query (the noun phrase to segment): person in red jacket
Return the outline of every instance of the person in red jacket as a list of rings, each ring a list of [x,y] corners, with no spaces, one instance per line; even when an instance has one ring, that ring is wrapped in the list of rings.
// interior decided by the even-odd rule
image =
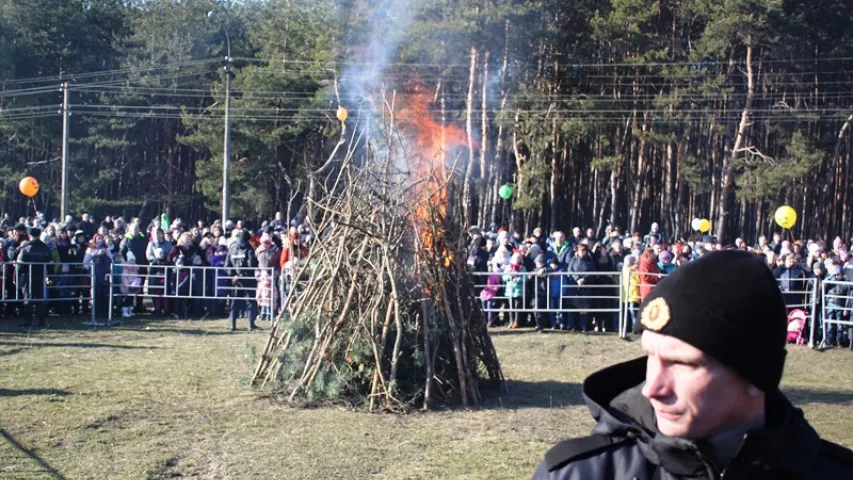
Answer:
[[[641,301],[651,292],[654,287],[661,279],[661,273],[657,263],[657,256],[652,248],[647,248],[642,254],[639,261],[640,293]]]

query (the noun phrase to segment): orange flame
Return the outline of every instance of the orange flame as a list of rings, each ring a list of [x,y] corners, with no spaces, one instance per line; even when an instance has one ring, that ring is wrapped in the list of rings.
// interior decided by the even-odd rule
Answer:
[[[436,97],[434,92],[421,86],[416,80],[410,86],[410,91],[403,101],[403,105],[398,116],[400,127],[413,141],[417,153],[410,159],[411,179],[420,182],[415,188],[416,196],[422,203],[415,209],[413,225],[422,240],[423,248],[428,252],[440,252],[444,266],[449,267],[452,260],[450,253],[447,248],[443,246],[444,240],[440,231],[435,239],[430,227],[431,215],[436,211],[442,217],[447,214],[448,191],[445,184],[447,179],[447,154],[467,144],[465,132],[458,126],[444,123],[435,119],[434,105]]]

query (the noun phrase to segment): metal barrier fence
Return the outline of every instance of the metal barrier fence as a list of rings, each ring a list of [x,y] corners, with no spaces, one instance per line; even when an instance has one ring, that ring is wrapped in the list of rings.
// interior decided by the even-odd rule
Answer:
[[[515,318],[520,314],[548,315],[547,324],[553,327],[559,324],[565,327],[573,328],[578,319],[581,328],[588,329],[592,315],[598,321],[607,324],[606,328],[622,330],[624,325],[624,312],[621,306],[621,272],[549,272],[540,274],[535,272],[472,272],[476,291],[481,295],[484,312],[491,316],[505,310],[507,314]],[[546,323],[544,318],[538,317],[537,326]]]
[[[163,265],[159,266],[113,265],[107,274],[90,263],[28,263],[0,262],[0,305],[42,303],[48,306],[76,302],[83,308],[91,303],[91,320],[84,325],[102,326],[113,324],[113,308],[117,301],[147,297],[154,299],[194,300],[223,303],[232,299],[256,300],[261,312],[273,316],[291,289],[299,288],[301,270],[294,272],[286,270],[251,268],[230,268],[239,272],[238,276],[229,278],[224,267]],[[662,278],[667,274],[631,272],[639,277],[626,281],[624,272],[501,272],[472,272],[477,293],[481,295],[484,312],[491,317],[501,312],[514,318],[521,314],[548,315],[537,319],[537,324],[590,327],[592,316],[610,332],[615,327],[621,337],[627,336],[629,320],[634,320],[637,305],[626,298],[632,288],[654,288],[656,283],[638,281],[642,276]],[[822,328],[823,338],[819,347],[826,347],[827,338],[847,326],[853,339],[853,282],[817,281],[812,278],[777,279],[789,309],[800,308],[808,314],[810,329],[809,346],[814,347],[817,329]],[[95,315],[106,315],[106,323],[98,323]],[[204,308],[210,309],[215,303],[208,303]]]
[[[848,330],[848,338],[851,343],[851,349],[853,349],[853,319],[850,312],[853,311],[853,282],[847,282],[826,280],[821,283],[820,289],[822,301],[821,303],[822,337],[820,348],[826,348],[829,343],[839,343],[845,326]],[[811,323],[812,333],[816,329],[814,319]],[[848,318],[844,319],[845,313]]]
[[[477,293],[490,288],[495,291],[488,301],[483,301],[484,311],[488,314],[503,312],[508,315],[533,313],[548,314],[551,326],[555,326],[555,315],[569,314],[614,313],[618,314],[618,334],[623,338],[628,335],[628,326],[636,321],[636,310],[639,305],[627,297],[631,288],[652,290],[658,282],[643,281],[644,277],[663,278],[668,274],[632,271],[630,275],[638,277],[625,283],[625,272],[552,272],[541,275],[529,272],[472,272]],[[792,279],[776,279],[790,309],[798,308],[806,311],[810,326],[809,345],[813,347],[817,325],[815,313],[826,306],[818,303],[818,283],[812,278],[796,278]],[[597,308],[594,304],[603,301],[618,302],[618,307]],[[543,278],[547,279],[541,287],[528,288],[528,284]],[[851,283],[851,305],[844,311],[853,311],[853,283]],[[608,279],[607,283],[599,284],[595,279]],[[853,321],[835,322],[853,326]],[[588,279],[584,284],[577,284],[578,279]],[[507,286],[510,282],[514,282],[522,286]]]
[[[82,263],[37,263],[1,262],[0,267],[0,304],[21,304],[25,306],[32,304],[47,304],[42,308],[48,308],[52,305],[68,304],[74,302],[82,302],[81,307],[86,302],[93,303],[95,296],[95,285],[93,273]],[[91,308],[91,324],[95,324],[95,309]]]
[[[225,302],[232,299],[257,301],[262,314],[268,309],[271,317],[277,308],[278,287],[275,270],[271,268],[193,266],[182,266],[168,265],[156,266],[114,265],[112,272],[109,276],[112,293],[109,297],[109,321],[112,321],[114,302],[118,299],[149,297],[156,299],[192,300],[212,302]],[[210,310],[216,308],[216,303],[208,303],[203,308]],[[225,270],[233,271],[238,274],[230,277]],[[179,308],[188,308],[191,306],[182,303]]]

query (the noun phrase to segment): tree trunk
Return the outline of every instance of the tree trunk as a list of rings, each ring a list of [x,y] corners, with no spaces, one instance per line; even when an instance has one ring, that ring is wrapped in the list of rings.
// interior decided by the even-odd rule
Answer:
[[[639,141],[637,156],[637,165],[634,180],[634,189],[632,203],[630,226],[630,232],[632,233],[638,230],[640,219],[640,213],[642,205],[643,190],[645,185],[646,169],[645,161],[646,151],[646,139],[644,135]],[[647,130],[648,113],[644,113],[644,118],[642,128],[642,132],[645,134]]]
[[[468,151],[468,159],[463,186],[463,206],[464,224],[468,226],[472,225],[472,211],[473,207],[472,188],[471,188],[473,169],[475,162],[475,157],[473,135],[473,115],[472,115],[474,96],[476,65],[478,53],[476,47],[472,47],[470,53],[470,61],[469,84],[466,107],[466,127]]]
[[[480,214],[477,222],[482,225],[486,222],[486,218],[489,205],[494,199],[488,194],[489,182],[488,176],[491,171],[487,167],[488,127],[488,120],[487,111],[488,103],[487,99],[488,91],[488,64],[490,53],[486,51],[483,58],[482,87],[481,117],[480,148],[480,178],[478,182],[479,189]]]
[[[716,232],[719,242],[726,242],[727,224],[734,189],[735,177],[734,162],[746,144],[746,131],[749,126],[749,122],[755,90],[752,60],[753,50],[752,39],[748,36],[746,48],[747,85],[748,90],[735,142],[730,155],[725,157],[723,167],[723,182],[719,205],[719,217]]]
[[[839,205],[835,187],[838,174],[838,161],[842,145],[845,135],[853,121],[853,114],[851,114],[842,126],[838,133],[833,152],[827,170],[827,179],[823,189],[823,201],[827,203],[827,217],[823,236],[826,243],[829,244],[832,231],[837,228],[837,206]]]

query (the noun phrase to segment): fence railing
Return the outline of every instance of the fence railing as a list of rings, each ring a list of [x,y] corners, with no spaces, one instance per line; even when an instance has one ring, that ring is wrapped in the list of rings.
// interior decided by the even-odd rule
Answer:
[[[92,303],[95,297],[93,273],[82,263],[67,263],[61,264],[47,263],[1,262],[0,267],[0,304],[19,304],[26,305],[40,303],[46,303],[52,305],[75,302],[87,302]],[[95,309],[91,308],[91,322],[95,323]]]
[[[548,315],[547,322],[552,327],[558,323],[565,327],[574,327],[577,320],[581,328],[588,328],[591,315],[609,326],[607,328],[623,331],[625,322],[621,291],[621,272],[487,272],[481,273],[473,273],[475,288],[483,302],[483,308],[488,316],[504,311],[509,315],[527,314]],[[540,317],[536,324],[547,323]]]
[[[124,298],[150,297],[156,299],[167,299],[224,302],[233,298],[250,299],[258,302],[259,306],[272,312],[276,311],[279,292],[278,285],[279,280],[274,268],[235,267],[187,266],[164,265],[160,266],[113,265],[112,271],[108,276],[113,289],[109,299],[109,320],[112,320],[115,301]],[[233,272],[230,276],[227,271]]]
[[[822,339],[819,348],[825,348],[829,341],[833,343],[839,338],[845,327],[848,331],[848,339],[853,342],[853,315],[849,312],[853,311],[853,282],[849,282],[825,280],[821,282],[820,289],[822,301],[820,306],[822,323]],[[812,321],[812,332],[814,332],[816,322]]]
[[[106,272],[89,263],[28,263],[0,262],[0,305],[40,303],[59,305],[65,302],[78,302],[82,305],[91,304],[91,321],[85,325],[113,325],[113,312],[116,302],[144,297],[218,302],[237,298],[255,300],[264,312],[274,315],[291,288],[298,288],[300,272],[267,268],[229,268],[238,275],[229,276],[224,267],[159,265],[140,266],[115,264]],[[592,316],[609,331],[615,328],[620,336],[626,337],[639,303],[628,297],[634,289],[652,290],[657,282],[636,280],[645,277],[663,278],[667,274],[630,272],[639,277],[626,280],[624,272],[500,272],[472,272],[475,288],[486,314],[492,316],[502,312],[507,315],[548,315],[536,319],[537,323],[588,328]],[[818,328],[822,334],[821,348],[825,346],[829,337],[847,328],[853,341],[853,282],[817,281],[813,278],[781,278],[777,282],[789,308],[806,311],[810,331],[808,344],[814,348]],[[97,323],[96,315],[107,317],[106,323]]]

